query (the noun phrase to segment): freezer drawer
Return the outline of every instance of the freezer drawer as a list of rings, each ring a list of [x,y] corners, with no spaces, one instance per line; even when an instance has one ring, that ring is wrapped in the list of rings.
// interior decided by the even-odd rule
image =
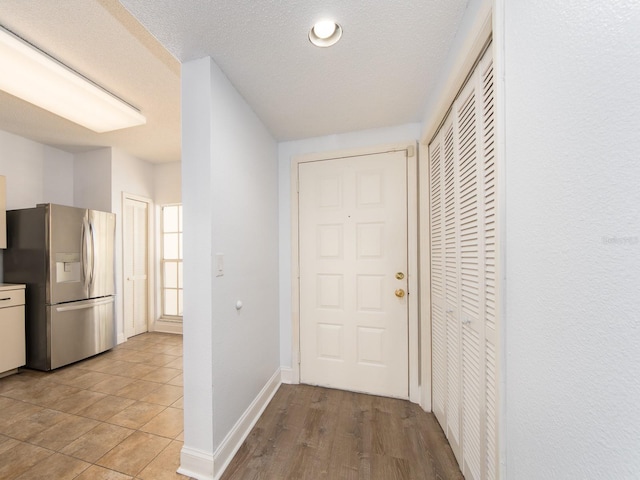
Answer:
[[[113,348],[116,343],[116,337],[114,317],[114,297],[107,297],[99,299],[95,299],[50,306],[47,307],[47,314],[50,321],[51,343],[51,361],[50,368],[54,369],[72,363]]]

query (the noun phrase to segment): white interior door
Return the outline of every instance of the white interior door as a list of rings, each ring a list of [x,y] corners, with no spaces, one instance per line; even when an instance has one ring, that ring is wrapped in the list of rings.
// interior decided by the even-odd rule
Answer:
[[[149,203],[125,196],[123,203],[123,247],[124,279],[124,312],[125,332],[127,336],[131,336],[146,332],[148,328],[149,280],[149,233],[148,229],[149,219]]]
[[[408,388],[407,223],[407,151],[399,151],[299,164],[299,206],[300,380],[304,383],[395,397],[408,398]]]
[[[452,448],[458,459],[460,459],[461,425],[461,411],[462,407],[460,382],[461,376],[461,345],[459,316],[460,286],[460,227],[459,223],[460,211],[459,199],[460,195],[458,177],[460,172],[456,160],[458,152],[457,144],[454,140],[454,124],[449,122],[444,134],[444,182],[444,257],[445,279],[445,318],[447,337],[447,435]]]
[[[498,440],[497,418],[498,406],[497,359],[498,353],[497,274],[497,186],[495,144],[495,107],[491,50],[488,49],[454,103],[439,132],[429,146],[430,192],[432,346],[433,410],[447,436],[465,477],[470,480],[493,480],[497,478]]]

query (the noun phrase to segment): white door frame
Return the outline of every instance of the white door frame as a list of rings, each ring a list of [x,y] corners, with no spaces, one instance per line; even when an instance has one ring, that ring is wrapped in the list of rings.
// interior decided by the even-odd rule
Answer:
[[[409,372],[409,400],[415,403],[421,403],[421,393],[420,386],[423,382],[425,374],[430,378],[431,372],[420,371],[419,304],[418,231],[418,191],[417,152],[415,143],[400,143],[370,148],[366,148],[318,153],[293,157],[291,161],[291,237],[292,333],[292,383],[300,384],[300,299],[299,276],[298,195],[298,164],[308,162],[344,158],[399,151],[407,151],[407,206],[408,236],[408,278],[409,356],[408,360]]]
[[[120,222],[121,226],[122,258],[121,257],[122,273],[122,309],[124,332],[125,338],[132,337],[132,331],[125,323],[124,313],[125,309],[125,284],[126,280],[125,275],[124,255],[125,247],[125,221],[125,200],[128,199],[142,202],[147,204],[147,230],[148,234],[147,243],[147,264],[148,268],[147,277],[147,330],[151,332],[152,318],[153,312],[155,312],[154,291],[154,272],[153,247],[154,243],[153,216],[153,201],[149,198],[138,195],[126,193],[123,190],[121,202],[121,218]]]

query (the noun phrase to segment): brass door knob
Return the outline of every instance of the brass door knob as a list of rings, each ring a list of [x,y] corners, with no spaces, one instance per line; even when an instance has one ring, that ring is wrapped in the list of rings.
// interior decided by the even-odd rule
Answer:
[[[406,292],[402,289],[398,289],[395,291],[395,295],[399,298],[400,298],[404,297],[405,293]]]

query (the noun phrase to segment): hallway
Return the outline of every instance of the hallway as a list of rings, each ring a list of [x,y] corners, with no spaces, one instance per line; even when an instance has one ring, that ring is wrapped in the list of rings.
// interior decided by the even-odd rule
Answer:
[[[278,391],[226,470],[221,480],[246,480],[261,479],[278,480],[311,479],[370,480],[463,480],[451,449],[433,414],[424,412],[420,407],[407,401],[305,385],[288,385],[282,384]]]
[[[188,479],[177,473],[183,434],[182,336],[156,333],[146,333],[129,339],[109,352],[49,373],[28,370],[0,379],[0,480],[74,479],[81,480],[145,480]],[[386,480],[462,479],[453,454],[434,416],[407,401],[310,386],[282,384],[223,475],[222,480],[339,479]]]

